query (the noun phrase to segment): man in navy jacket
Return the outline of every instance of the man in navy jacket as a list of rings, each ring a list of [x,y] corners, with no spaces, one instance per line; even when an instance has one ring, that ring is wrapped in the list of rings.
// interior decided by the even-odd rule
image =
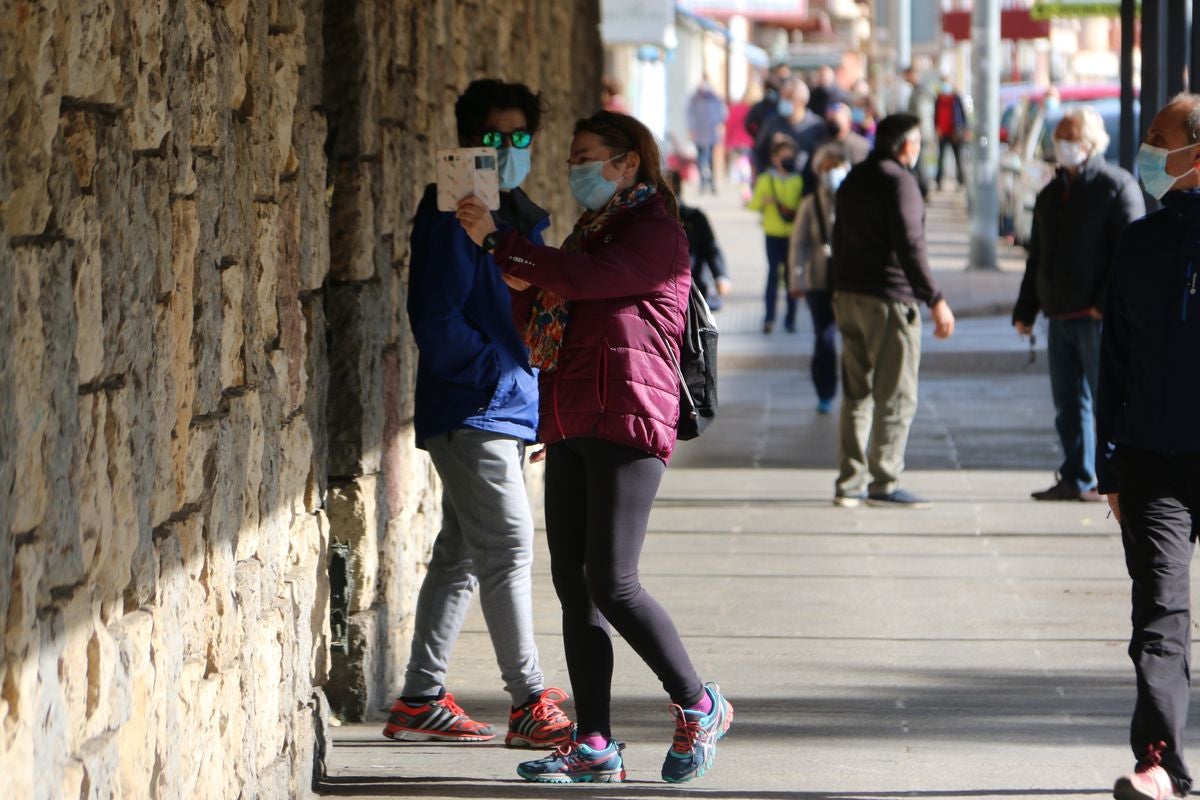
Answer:
[[[495,736],[490,726],[472,720],[445,690],[448,661],[476,587],[512,708],[506,745],[551,747],[570,738],[570,722],[556,704],[567,697],[558,689],[545,689],[533,633],[531,587],[533,524],[523,479],[524,447],[537,439],[537,381],[513,309],[513,298],[490,254],[469,239],[453,212],[438,211],[436,185],[428,186],[414,219],[407,310],[419,352],[414,424],[418,446],[428,451],[443,485],[443,521],[418,599],[411,653],[400,698],[394,704],[383,735],[399,740],[486,741]],[[482,79],[471,84],[455,105],[460,146],[497,148],[502,206],[493,214],[499,228],[516,230],[538,242],[549,218],[518,187],[530,170],[529,152],[541,115],[541,98],[522,85]]]
[[[1200,95],[1179,95],[1156,116],[1138,155],[1139,174],[1148,194],[1162,200],[1164,208],[1129,225],[1117,248],[1104,315],[1098,400],[1096,410],[1099,486],[1121,526],[1127,566],[1132,582],[1132,635],[1129,651],[1137,676],[1137,699],[1129,738],[1137,762],[1135,771],[1117,780],[1115,798],[1168,798],[1185,794],[1193,783],[1182,754],[1189,699],[1191,636],[1189,567],[1200,525],[1200,219]]]

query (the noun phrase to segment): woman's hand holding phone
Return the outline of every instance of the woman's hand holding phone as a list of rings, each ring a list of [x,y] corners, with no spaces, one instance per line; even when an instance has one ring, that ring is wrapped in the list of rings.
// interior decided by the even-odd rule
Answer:
[[[472,241],[481,246],[485,237],[497,229],[490,212],[484,203],[474,196],[468,196],[459,201],[456,212],[456,217]]]

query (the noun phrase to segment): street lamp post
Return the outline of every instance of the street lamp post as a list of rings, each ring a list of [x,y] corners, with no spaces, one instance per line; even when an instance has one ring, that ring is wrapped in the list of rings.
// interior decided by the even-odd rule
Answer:
[[[999,235],[997,181],[999,154],[999,107],[998,98],[1000,43],[1000,0],[975,0],[971,20],[974,95],[976,115],[976,135],[973,144],[973,168],[974,199],[971,205],[970,234],[970,267],[974,269],[994,269],[998,268],[997,243]]]

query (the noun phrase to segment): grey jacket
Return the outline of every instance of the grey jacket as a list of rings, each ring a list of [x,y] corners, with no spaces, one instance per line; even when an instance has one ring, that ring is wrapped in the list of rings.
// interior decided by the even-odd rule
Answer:
[[[809,291],[830,289],[829,267],[831,259],[825,246],[831,242],[834,222],[835,196],[822,185],[817,191],[804,198],[799,208],[791,236],[788,263],[792,271],[791,286]],[[817,205],[817,197],[825,218],[824,237],[820,226]]]

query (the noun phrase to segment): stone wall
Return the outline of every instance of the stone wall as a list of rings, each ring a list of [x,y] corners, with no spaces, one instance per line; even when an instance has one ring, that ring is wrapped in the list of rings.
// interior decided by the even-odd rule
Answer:
[[[573,211],[561,172],[571,120],[594,105],[599,56],[596,2],[454,2],[450,0],[0,0],[0,539],[0,769],[7,797],[293,797],[309,791],[327,687],[349,714],[379,706],[402,661],[415,587],[438,520],[436,481],[411,437],[414,354],[403,313],[408,221],[438,145],[452,138],[452,100],[471,75],[494,74],[544,88],[554,108],[538,146],[532,192],[555,212],[560,239]],[[331,543],[352,544],[352,650],[331,670],[328,571]]]
[[[561,241],[570,230],[576,207],[567,187],[565,165],[573,120],[597,108],[601,60],[596,0],[485,2],[400,1],[357,4],[352,12],[325,17],[325,105],[328,115],[333,232],[326,309],[331,324],[330,353],[333,371],[329,401],[329,509],[334,539],[348,543],[354,587],[349,596],[349,653],[334,652],[329,695],[335,711],[354,721],[381,714],[401,680],[408,653],[413,605],[440,516],[440,499],[429,460],[415,450],[411,427],[416,357],[405,312],[410,221],[426,184],[434,180],[436,150],[456,144],[453,101],[473,77],[494,77],[525,82],[543,94],[550,108],[534,146],[532,175],[524,188],[554,213],[549,242]]]

